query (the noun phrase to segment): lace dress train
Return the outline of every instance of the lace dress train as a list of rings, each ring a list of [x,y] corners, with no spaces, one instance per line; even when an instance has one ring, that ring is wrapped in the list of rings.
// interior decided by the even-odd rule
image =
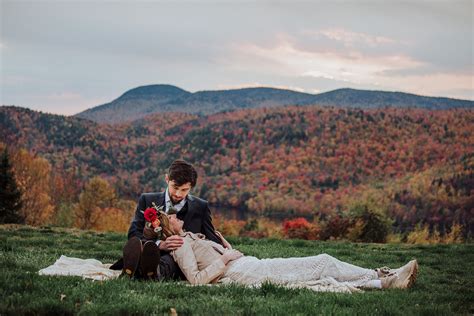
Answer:
[[[286,287],[307,288],[317,291],[342,292],[357,292],[363,287],[370,287],[370,281],[379,279],[375,270],[362,268],[339,260],[327,254],[322,254],[317,256],[294,258],[284,258],[260,259],[250,256],[245,256],[229,263],[228,267],[220,283],[236,283],[255,286],[259,286],[264,282],[269,282],[286,286]]]

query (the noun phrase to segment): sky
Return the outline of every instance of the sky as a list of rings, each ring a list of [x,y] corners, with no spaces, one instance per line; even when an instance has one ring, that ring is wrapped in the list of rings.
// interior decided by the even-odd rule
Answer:
[[[56,114],[71,115],[114,100],[128,90],[140,86],[154,84],[171,84],[191,92],[264,86],[282,88],[311,93],[319,93],[345,87],[374,90],[399,91],[431,96],[441,96],[474,100],[473,1],[435,1],[336,1],[241,1],[233,0],[211,1],[146,1],[68,0],[44,1],[0,0],[1,28],[0,51],[0,105],[14,105]]]

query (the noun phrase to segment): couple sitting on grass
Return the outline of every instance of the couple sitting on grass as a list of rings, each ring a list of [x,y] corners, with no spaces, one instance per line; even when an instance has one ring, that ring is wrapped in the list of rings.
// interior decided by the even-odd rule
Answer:
[[[243,255],[240,251],[233,249],[229,242],[213,227],[207,202],[189,194],[190,190],[196,185],[197,174],[193,166],[182,160],[176,160],[171,165],[166,176],[167,188],[163,193],[145,193],[140,197],[136,212],[128,233],[128,240],[123,250],[123,259],[112,266],[111,269],[122,269],[123,273],[131,278],[152,280],[185,279],[192,284],[231,283],[258,286],[265,281],[290,287],[303,287],[318,291],[351,292],[358,291],[362,288],[409,288],[415,283],[418,266],[416,259],[397,269],[382,268],[368,269],[343,262],[327,254],[321,254],[309,257],[262,259]]]

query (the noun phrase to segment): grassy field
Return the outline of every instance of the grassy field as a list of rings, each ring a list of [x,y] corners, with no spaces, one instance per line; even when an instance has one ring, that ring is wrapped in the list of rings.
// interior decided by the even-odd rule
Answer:
[[[422,246],[386,244],[371,244],[290,240],[272,240],[230,239],[235,246],[246,254],[261,257],[280,257],[305,256],[326,253],[348,262],[367,267],[377,267],[385,265],[396,267],[405,263],[412,258],[418,258],[420,265],[420,273],[416,285],[411,290],[374,290],[353,294],[318,293],[303,289],[289,289],[268,284],[256,289],[239,286],[206,286],[192,287],[180,282],[151,282],[131,281],[125,278],[101,282],[86,280],[76,277],[56,277],[38,276],[37,271],[55,262],[62,254],[73,257],[98,259],[105,263],[111,263],[121,256],[121,248],[126,239],[125,235],[112,233],[101,233],[53,228],[35,228],[23,226],[0,226],[1,253],[0,257],[1,265],[0,283],[1,289],[0,315],[37,314],[57,315],[68,314],[153,315],[168,315],[172,307],[180,315],[258,315],[373,314],[396,315],[442,315],[474,313],[474,244],[450,245],[432,245]]]

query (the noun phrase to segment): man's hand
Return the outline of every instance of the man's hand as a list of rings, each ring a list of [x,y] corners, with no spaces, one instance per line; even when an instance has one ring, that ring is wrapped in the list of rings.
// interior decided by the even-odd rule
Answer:
[[[225,252],[224,253],[221,257],[221,260],[226,264],[230,261],[235,260],[243,256],[243,255],[240,251],[232,249]]]
[[[160,242],[159,247],[160,250],[168,251],[172,251],[177,249],[182,246],[184,242],[183,238],[177,235],[171,235],[173,236],[169,236],[166,240]]]

